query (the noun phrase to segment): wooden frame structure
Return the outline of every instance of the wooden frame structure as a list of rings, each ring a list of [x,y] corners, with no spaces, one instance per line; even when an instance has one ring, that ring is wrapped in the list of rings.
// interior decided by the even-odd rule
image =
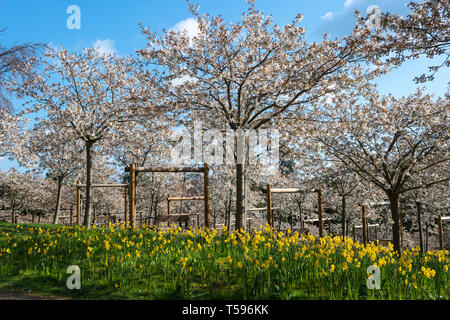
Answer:
[[[91,184],[91,188],[100,188],[105,187],[120,188],[124,188],[124,210],[125,222],[125,226],[127,226],[127,219],[128,213],[127,215],[128,203],[128,189],[129,185],[127,184]],[[83,186],[78,180],[76,185],[77,191],[77,197],[76,201],[77,213],[76,223],[79,225],[81,222],[81,188],[87,187],[84,183]],[[71,218],[71,226],[72,224],[72,216]]]
[[[365,227],[362,225],[353,225],[352,236],[353,234],[353,241],[356,242],[356,229],[363,229],[363,242],[366,241],[365,245],[367,244],[368,234],[368,228],[373,227],[378,227],[381,225],[379,224],[367,224],[367,222],[366,221]]]
[[[167,202],[168,216],[171,216],[171,201],[175,201],[194,200],[205,200],[205,197],[203,196],[193,196],[187,197],[189,196],[181,197],[172,197],[168,196],[167,198]],[[197,213],[197,226],[199,226],[199,217]],[[167,222],[168,226],[170,225],[170,222]],[[187,222],[185,222],[185,226],[187,227]],[[187,215],[185,214],[181,214],[180,216],[181,218],[181,215]],[[191,214],[187,214],[189,218],[189,215],[193,215]]]
[[[129,172],[129,183],[128,187],[129,195],[129,203],[130,225],[132,229],[134,229],[135,221],[135,207],[136,185],[136,175],[141,172],[156,172],[179,173],[186,172],[199,173],[203,173],[204,179],[204,193],[203,197],[204,203],[204,211],[205,227],[209,229],[210,227],[210,201],[209,178],[209,167],[207,163],[204,163],[203,167],[147,167],[136,167],[133,163],[129,165],[131,166],[125,168],[125,172]]]
[[[319,237],[323,237],[323,211],[322,194],[322,190],[321,188],[310,190],[304,190],[297,188],[272,188],[269,183],[266,190],[262,192],[267,194],[267,218],[268,224],[272,227],[274,227],[274,219],[272,203],[272,194],[275,193],[317,193],[318,207],[318,211],[319,233]]]

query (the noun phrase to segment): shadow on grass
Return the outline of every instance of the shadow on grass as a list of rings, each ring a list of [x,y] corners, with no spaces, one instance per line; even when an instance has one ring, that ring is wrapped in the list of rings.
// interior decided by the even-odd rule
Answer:
[[[68,289],[65,282],[52,276],[29,274],[23,275],[25,274],[0,279],[0,292],[12,292],[25,295],[30,294],[62,298],[79,300],[86,299],[98,299],[102,300],[119,299],[128,299],[129,297],[111,288],[105,286],[101,286],[97,284],[89,283],[82,284],[81,289]]]

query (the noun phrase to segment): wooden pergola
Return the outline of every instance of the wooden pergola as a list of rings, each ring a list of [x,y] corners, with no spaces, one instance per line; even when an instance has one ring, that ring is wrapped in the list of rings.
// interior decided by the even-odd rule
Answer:
[[[272,194],[275,193],[317,193],[318,209],[319,234],[319,237],[323,237],[323,211],[322,194],[322,190],[321,188],[310,190],[304,190],[297,188],[272,188],[270,184],[267,184],[267,189],[261,191],[267,194],[267,220],[268,224],[272,227],[274,226],[274,217],[273,212],[274,208],[272,206]]]
[[[128,184],[91,184],[92,189],[93,188],[124,188],[124,210],[125,224],[126,226],[128,222],[127,218],[128,214],[127,215],[128,203]],[[80,225],[81,219],[81,188],[87,187],[86,186],[85,184],[80,184],[80,181],[77,181],[77,186],[76,184],[77,192],[77,197],[76,201],[77,205],[77,216],[76,223]],[[72,223],[72,217],[71,219],[71,225]]]
[[[202,199],[204,202],[204,215],[205,227],[209,229],[210,223],[210,202],[209,179],[209,167],[207,163],[204,163],[203,167],[136,167],[135,164],[130,164],[130,166],[125,168],[125,172],[129,172],[129,185],[128,183],[129,202],[130,224],[132,229],[134,229],[135,221],[135,207],[136,185],[136,175],[141,172],[149,172],[182,173],[186,172],[199,173],[203,173],[204,181],[204,193]]]

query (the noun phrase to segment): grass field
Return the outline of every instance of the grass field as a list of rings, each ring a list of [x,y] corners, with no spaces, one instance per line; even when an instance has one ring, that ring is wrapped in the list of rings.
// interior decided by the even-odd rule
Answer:
[[[0,223],[0,292],[13,288],[16,292],[29,292],[81,299],[446,299],[450,298],[449,256],[447,251],[430,251],[422,255],[418,250],[404,251],[400,257],[390,249],[372,244],[365,247],[348,238],[336,237],[326,237],[318,240],[311,236],[301,236],[297,233],[279,234],[264,226],[257,232],[245,233],[192,230],[183,232],[176,227],[158,232],[150,228],[138,229],[134,231],[114,226],[86,229],[78,226],[70,227],[31,224],[19,225]],[[69,276],[66,269],[71,265],[78,265],[81,271],[81,289],[67,289],[66,282]],[[379,266],[381,279],[380,289],[369,290],[366,284],[368,277],[367,268],[373,265]]]

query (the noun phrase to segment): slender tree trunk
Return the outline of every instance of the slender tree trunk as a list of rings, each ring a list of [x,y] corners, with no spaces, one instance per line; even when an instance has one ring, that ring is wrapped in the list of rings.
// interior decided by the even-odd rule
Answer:
[[[225,201],[224,205],[225,205],[224,221],[225,228],[226,227],[228,227],[228,198],[226,198]]]
[[[346,196],[344,195],[342,195],[341,200],[341,205],[342,209],[341,213],[342,225],[342,236],[345,237],[346,235]]]
[[[85,210],[84,225],[86,228],[90,228],[91,224],[91,196],[92,174],[92,153],[93,145],[92,141],[87,141],[86,144],[86,183],[85,206]]]
[[[244,165],[243,163],[241,164],[237,164],[236,167],[236,205],[235,226],[235,230],[240,230],[238,229],[243,228],[244,208],[245,194],[244,190],[245,186],[244,179],[245,181],[244,174]]]
[[[424,251],[423,239],[422,228],[421,216],[422,214],[422,203],[418,201],[416,201],[417,212],[418,218],[419,238],[419,242],[421,253],[425,252]]]
[[[393,232],[393,242],[394,250],[398,252],[399,253],[401,253],[402,249],[401,243],[402,243],[401,235],[402,229],[401,218],[400,201],[399,196],[400,195],[395,192],[390,191],[388,194],[393,222],[392,230]]]
[[[153,204],[154,194],[155,193],[151,192],[150,197],[150,203],[149,214],[149,218],[153,217],[152,216],[153,210]],[[150,225],[150,223],[147,224]]]
[[[302,211],[302,201],[298,200],[297,201],[299,212],[299,218],[300,228],[304,228],[303,218]]]
[[[57,224],[59,223],[60,209],[61,200],[62,190],[63,176],[62,178],[61,176],[57,178],[57,193],[56,206],[53,219],[53,224]]]
[[[227,230],[230,230],[231,228],[231,223],[232,207],[232,194],[233,192],[231,188],[230,190],[228,204],[228,221]]]
[[[13,205],[11,209],[12,209],[11,216],[12,214],[12,223],[16,223],[16,217],[15,206]]]

